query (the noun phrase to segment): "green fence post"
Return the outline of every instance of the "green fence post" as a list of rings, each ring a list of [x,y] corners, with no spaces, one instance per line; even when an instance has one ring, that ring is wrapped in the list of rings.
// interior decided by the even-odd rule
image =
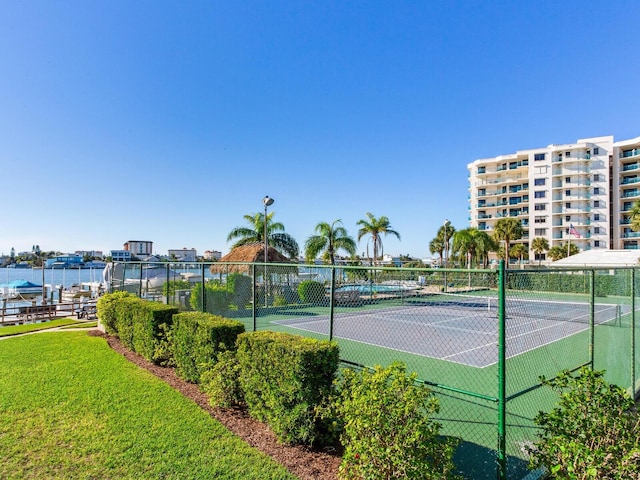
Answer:
[[[142,298],[142,287],[143,277],[142,279],[143,266],[142,262],[140,262],[139,267],[139,287],[138,289],[139,293],[138,297],[141,298]]]
[[[252,265],[252,278],[253,276],[252,287],[253,300],[252,305],[252,311],[253,331],[257,331],[257,306],[256,304],[257,300],[256,296],[257,292],[256,283],[257,283],[256,276],[256,265],[254,262]]]
[[[635,348],[635,269],[631,269],[630,273],[631,279],[631,336],[631,391],[635,399],[636,387],[636,372],[635,365],[636,361]]]
[[[506,347],[505,343],[506,333],[505,294],[506,296],[506,272],[504,260],[501,260],[499,265],[498,306],[498,320],[499,324],[498,343],[498,429],[497,476],[498,480],[506,480],[507,469],[506,466],[506,373],[505,369],[506,359]]]
[[[165,304],[169,305],[169,299],[170,293],[171,291],[169,281],[170,277],[170,273],[169,264],[168,262],[165,267],[166,273],[166,283],[165,281],[166,289],[165,287],[166,295]]]
[[[589,336],[589,362],[592,369],[595,369],[595,324],[595,291],[596,287],[595,278],[595,270],[591,268],[590,273],[590,301]]]
[[[336,270],[335,266],[331,266],[331,274],[330,297],[330,309],[329,313],[330,317],[329,330],[330,328],[329,335],[329,340],[331,341],[333,337],[334,319],[334,300],[335,280]]]

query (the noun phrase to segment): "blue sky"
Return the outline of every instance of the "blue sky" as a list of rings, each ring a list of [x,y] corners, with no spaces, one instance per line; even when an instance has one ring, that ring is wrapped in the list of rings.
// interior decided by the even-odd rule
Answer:
[[[262,211],[263,196],[276,198],[270,210],[302,246],[318,222],[340,219],[355,238],[357,221],[368,213],[388,217],[403,239],[385,238],[384,253],[429,257],[428,244],[446,217],[458,228],[468,227],[468,163],[478,159],[592,136],[613,135],[618,140],[640,136],[639,1],[456,1],[244,1],[0,1],[0,203],[2,207],[1,253],[28,250],[36,243],[44,250],[118,250],[126,240],[152,240],[157,253],[180,247],[228,251],[227,233],[244,222],[243,215]]]

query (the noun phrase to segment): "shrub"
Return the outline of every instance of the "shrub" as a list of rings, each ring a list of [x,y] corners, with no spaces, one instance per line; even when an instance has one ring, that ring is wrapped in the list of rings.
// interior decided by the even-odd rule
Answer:
[[[600,479],[618,479],[637,478],[640,470],[640,421],[637,412],[633,411],[634,401],[620,386],[606,384],[602,372],[583,367],[576,378],[568,371],[563,371],[553,380],[542,380],[545,384],[551,387],[560,397],[558,404],[550,413],[540,412],[534,420],[543,430],[531,451],[532,456],[530,464],[533,468],[544,467],[548,468],[553,478]]]
[[[339,351],[336,343],[279,332],[260,331],[245,333],[238,336],[237,358],[240,368],[239,380],[249,413],[253,417],[268,424],[283,443],[302,443],[311,444],[318,438],[319,424],[316,418],[316,408],[324,402],[332,390],[332,385],[339,361]]]
[[[341,441],[345,449],[339,473],[341,479],[387,479],[394,478],[437,479],[456,478],[452,458],[458,442],[454,439],[442,437],[439,433],[441,426],[429,417],[439,412],[439,403],[426,386],[415,384],[416,373],[407,376],[404,364],[396,362],[386,368],[376,367],[374,371],[366,370],[356,372],[350,369],[344,369],[334,406],[337,415],[343,423]]]
[[[217,363],[210,369],[204,372],[201,377],[201,385],[203,390],[207,395],[211,406],[231,407],[244,405],[244,401],[242,391],[239,380],[240,372],[240,367],[234,351],[224,351],[219,354]]]
[[[100,323],[104,326],[106,333],[113,335],[117,335],[117,325],[116,327],[117,318],[116,307],[119,301],[125,298],[136,298],[133,294],[123,291],[119,291],[107,294],[100,297],[97,302],[97,314],[100,320]]]
[[[298,294],[302,303],[318,303],[325,300],[325,289],[322,283],[316,281],[310,280],[305,280],[299,284],[298,289]]]
[[[174,315],[172,333],[172,348],[176,366],[176,373],[182,378],[193,383],[199,383],[201,375],[208,369],[215,365],[220,351],[229,350],[234,350],[237,336],[245,330],[242,323],[206,313],[196,312],[185,312]]]
[[[227,278],[227,284],[232,294],[231,303],[237,306],[239,310],[244,310],[252,298],[252,281],[251,277],[237,273],[232,273]]]
[[[171,280],[164,283],[162,287],[162,292],[164,296],[169,297],[173,297],[177,290],[187,290],[191,288],[191,283],[187,280]]]
[[[218,284],[217,282],[209,282],[205,282],[205,302],[206,308],[204,311],[211,314],[220,315],[224,314],[228,309],[229,302],[228,301],[226,287]],[[194,310],[202,312],[203,310],[202,283],[198,283],[192,287],[191,293],[189,301],[191,306]]]

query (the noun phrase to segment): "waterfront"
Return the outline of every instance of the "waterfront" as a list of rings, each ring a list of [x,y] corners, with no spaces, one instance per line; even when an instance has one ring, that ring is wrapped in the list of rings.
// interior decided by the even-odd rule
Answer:
[[[6,283],[15,280],[27,280],[40,285],[44,284],[47,285],[60,286],[67,288],[74,284],[80,284],[84,282],[103,282],[102,273],[104,269],[56,269],[28,268],[0,268],[0,283]]]

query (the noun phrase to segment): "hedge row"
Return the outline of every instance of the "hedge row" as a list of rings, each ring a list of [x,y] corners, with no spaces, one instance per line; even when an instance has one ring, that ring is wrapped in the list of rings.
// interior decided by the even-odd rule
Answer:
[[[589,270],[582,272],[552,273],[537,272],[533,273],[520,272],[516,273],[510,273],[507,278],[507,289],[543,292],[555,292],[588,294],[591,290],[591,274]],[[601,297],[612,295],[617,296],[630,294],[631,285],[630,278],[630,270],[620,270],[612,274],[596,272],[595,277],[595,295]],[[640,292],[640,279],[636,279],[636,297]]]
[[[226,319],[206,313],[192,312],[185,312],[174,315],[170,343],[177,374],[182,378],[193,383],[199,383],[202,374],[214,365],[220,352],[228,350],[235,350],[235,344],[237,336],[244,332],[244,325],[239,322]]]

